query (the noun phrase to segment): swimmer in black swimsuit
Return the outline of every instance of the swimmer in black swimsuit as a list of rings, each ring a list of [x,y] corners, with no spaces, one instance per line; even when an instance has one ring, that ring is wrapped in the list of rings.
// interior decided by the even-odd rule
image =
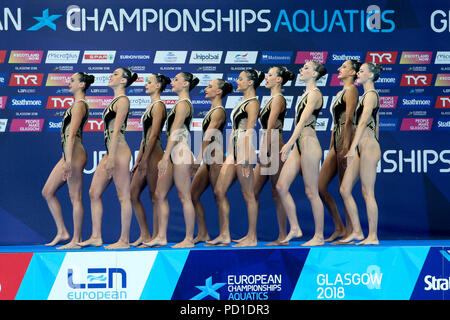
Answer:
[[[254,192],[254,177],[252,168],[256,160],[255,146],[251,143],[260,109],[260,105],[256,96],[255,91],[264,78],[264,73],[253,69],[248,69],[240,72],[237,82],[237,90],[243,93],[243,99],[233,110],[231,116],[233,130],[231,135],[225,162],[222,166],[214,191],[218,208],[219,218],[221,230],[219,236],[213,240],[208,242],[209,244],[227,246],[231,243],[231,239],[229,227],[229,218],[230,206],[227,198],[226,193],[237,177],[240,183],[245,202],[246,202],[249,222],[249,227],[247,235],[243,238],[239,240],[235,246],[257,246],[257,234],[256,230],[258,210]]]
[[[268,244],[269,246],[276,245],[280,245],[282,240],[286,238],[287,234],[287,216],[282,205],[278,194],[276,190],[276,185],[283,163],[281,160],[279,151],[284,144],[283,135],[283,128],[286,111],[287,109],[286,100],[282,94],[282,87],[286,82],[295,78],[295,74],[284,67],[277,66],[269,69],[265,77],[266,82],[265,87],[270,89],[270,99],[266,103],[259,116],[259,120],[261,125],[261,135],[259,153],[259,160],[254,169],[255,183],[255,197],[259,206],[258,198],[266,182],[270,180],[272,195],[276,208],[279,231],[278,239]]]
[[[57,249],[78,249],[81,247],[77,244],[81,239],[81,233],[84,210],[82,202],[82,186],[83,170],[86,163],[86,153],[82,143],[82,132],[89,115],[89,108],[85,98],[85,92],[94,81],[94,77],[83,72],[79,72],[72,75],[69,81],[69,90],[74,96],[74,102],[65,112],[62,120],[61,135],[61,139],[63,156],[55,166],[48,178],[42,190],[42,194],[46,201],[57,227],[57,236],[46,246],[53,246],[62,241],[68,240],[70,236],[65,226],[60,205],[55,193],[67,181],[71,201],[73,208],[74,231],[72,240],[67,244]]]
[[[121,209],[121,236],[117,242],[105,247],[105,249],[124,249],[129,248],[129,237],[132,214],[132,207],[130,197],[130,181],[129,166],[131,159],[131,153],[124,135],[126,128],[128,115],[130,107],[130,102],[128,98],[125,94],[125,89],[129,86],[137,79],[137,75],[124,68],[117,68],[110,77],[108,86],[114,90],[114,98],[103,113],[105,145],[107,153],[100,161],[94,174],[89,192],[91,203],[92,227],[92,233],[90,238],[79,245],[84,246],[102,246],[103,242],[101,232],[101,228],[103,212],[103,206],[101,196],[111,181],[112,179],[115,185]]]
[[[145,86],[146,92],[151,98],[151,102],[142,116],[141,121],[143,129],[143,133],[139,152],[135,163],[132,169],[131,194],[131,201],[140,230],[140,236],[131,246],[138,246],[145,242],[149,242],[152,239],[148,228],[145,211],[140,199],[140,195],[147,185],[154,209],[156,201],[155,192],[158,175],[157,164],[161,159],[164,152],[161,145],[160,135],[167,117],[166,107],[164,103],[161,99],[160,95],[171,81],[169,78],[161,74],[154,74],[149,77]],[[156,236],[158,223],[156,211],[155,208],[153,211],[153,236]]]
[[[205,97],[211,101],[211,108],[205,116],[202,124],[203,138],[201,151],[194,164],[193,173],[195,173],[192,183],[191,190],[192,198],[195,209],[198,228],[198,234],[193,243],[203,242],[210,240],[206,225],[204,209],[200,200],[201,196],[209,185],[214,189],[221,168],[224,160],[223,141],[223,131],[226,124],[226,112],[222,100],[226,95],[232,92],[233,88],[231,84],[221,79],[216,79],[211,81],[205,89]]]
[[[158,164],[158,179],[155,194],[155,207],[158,217],[158,234],[149,242],[145,242],[144,245],[150,247],[167,245],[167,229],[169,218],[169,205],[167,196],[171,188],[175,183],[183,209],[184,218],[186,227],[186,234],[183,241],[171,247],[174,248],[185,248],[194,247],[193,237],[195,226],[195,212],[191,196],[191,178],[193,157],[190,148],[190,126],[194,111],[192,103],[190,99],[189,92],[199,83],[199,79],[188,72],[181,72],[175,76],[171,83],[173,92],[177,93],[179,100],[167,116],[167,124],[166,128],[168,139],[167,145],[163,156]]]
[[[327,73],[326,69],[321,63],[313,61],[308,61],[300,71],[300,80],[305,82],[306,86],[306,90],[297,106],[296,111],[295,128],[291,137],[283,147],[280,152],[282,161],[286,161],[281,171],[276,187],[290,223],[290,232],[282,242],[287,242],[294,238],[303,236],[298,223],[295,203],[289,191],[290,186],[300,171],[302,173],[305,189],[305,193],[311,204],[314,218],[315,228],[315,232],[313,238],[302,245],[309,246],[324,245],[323,230],[323,205],[318,192],[319,168],[322,155],[322,150],[315,131],[315,125],[318,115],[323,104],[323,100],[322,95],[316,84],[317,80]]]
[[[338,79],[343,82],[343,86],[342,90],[338,92],[330,108],[333,117],[334,123],[329,149],[321,168],[319,179],[319,193],[321,198],[331,215],[335,228],[334,233],[324,241],[328,243],[340,237],[344,237],[351,232],[351,225],[349,222],[345,227],[341,218],[335,201],[327,189],[329,184],[334,177],[338,175],[339,184],[341,183],[345,172],[347,160],[345,156],[349,148],[354,134],[353,119],[353,114],[358,101],[359,92],[354,83],[361,64],[358,60],[347,60],[338,69]],[[347,212],[345,215],[345,222],[350,221]]]
[[[378,209],[374,194],[374,190],[377,164],[381,157],[381,152],[378,140],[378,112],[380,104],[378,93],[375,90],[374,82],[378,79],[382,69],[381,65],[368,62],[363,64],[358,73],[357,82],[363,85],[364,92],[355,110],[353,119],[356,130],[352,143],[346,155],[348,165],[342,182],[340,188],[340,192],[352,224],[353,229],[351,234],[341,240],[344,243],[351,243],[355,240],[362,240],[364,237],[359,220],[357,207],[351,192],[359,176],[361,180],[362,194],[365,201],[369,226],[369,232],[367,238],[356,244],[369,245],[375,245],[379,244],[377,233],[378,217]]]

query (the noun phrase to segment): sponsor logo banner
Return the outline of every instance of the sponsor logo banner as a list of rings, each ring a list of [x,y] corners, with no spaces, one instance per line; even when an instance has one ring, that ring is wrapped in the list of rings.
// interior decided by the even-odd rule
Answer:
[[[438,96],[436,100],[435,108],[450,108],[450,96]]]
[[[218,78],[218,79],[222,79],[223,77],[223,73],[206,73],[199,74],[201,73],[195,73],[194,75],[198,77],[200,81],[199,82],[197,86],[201,87],[204,86],[208,86],[211,81]]]
[[[43,55],[43,51],[41,50],[32,51],[26,50],[12,50],[10,54],[9,63],[41,63],[41,62]]]
[[[325,64],[327,59],[328,53],[327,51],[298,51],[295,60],[295,64],[304,64],[309,61],[316,61]]]
[[[256,63],[257,55],[258,55],[258,51],[228,51],[225,60],[224,64],[252,64]]]
[[[8,124],[8,119],[0,119],[0,132],[6,132],[7,122]]]
[[[403,118],[400,129],[402,131],[430,131],[432,126],[433,120],[433,118]]]
[[[116,51],[99,51],[85,50],[83,54],[83,58],[81,63],[86,64],[110,64],[114,63],[114,62]]]
[[[10,108],[15,109],[37,109],[41,108],[44,104],[44,99],[46,99],[42,96],[14,96],[10,98]]]
[[[74,64],[78,63],[79,56],[80,52],[79,50],[48,50],[45,62],[47,64]]]
[[[375,52],[373,51],[369,51],[366,56],[366,62],[371,62],[379,64],[395,64],[397,58],[398,52],[393,52],[379,51]]]
[[[397,118],[388,118],[380,117],[379,122],[379,127],[380,131],[395,131],[397,130],[398,120]]]
[[[70,107],[73,103],[75,100],[73,96],[49,96],[47,102],[46,108],[49,109],[66,109]]]
[[[4,63],[4,62],[6,55],[6,50],[0,50],[0,63]]]
[[[450,51],[438,51],[436,54],[435,62],[433,63],[438,64],[450,64]]]
[[[43,128],[44,120],[45,119],[12,119],[12,121],[10,127],[10,132],[41,132]]]
[[[432,80],[433,74],[403,74],[401,80],[400,86],[430,86]]]
[[[103,119],[88,119],[83,130],[83,131],[92,132],[97,132],[104,131],[104,126]]]
[[[158,252],[147,251],[149,252],[98,252],[92,253],[86,252],[66,253],[47,300],[137,300],[139,299],[156,257]]]
[[[7,100],[7,96],[0,96],[0,109],[4,109],[6,106]]]
[[[450,86],[450,74],[437,74],[436,79],[435,86]]]
[[[289,64],[291,60],[292,56],[292,52],[290,51],[263,51],[261,57],[259,64]]]
[[[154,59],[154,63],[157,64],[184,64],[186,60],[187,55],[187,51],[157,51]]]
[[[60,132],[62,127],[62,119],[60,118],[52,118],[48,120],[47,127],[47,131],[52,132]]]
[[[140,118],[128,118],[127,123],[126,131],[142,131],[143,129]]]
[[[126,63],[134,63],[132,64],[141,63],[150,63],[151,59],[151,52],[149,51],[121,51],[118,56],[118,58],[119,62]]]
[[[113,99],[115,97],[111,96],[88,96],[87,99],[88,104],[90,109],[102,109],[106,108]]]
[[[401,98],[401,107],[406,108],[427,108],[431,107],[431,106],[433,99],[431,96],[422,96],[418,97],[414,96],[406,96]]]
[[[380,109],[395,109],[397,105],[398,97],[399,96],[380,96]]]
[[[220,64],[223,53],[223,51],[192,51],[189,62],[191,64]]]
[[[412,300],[446,300],[450,299],[450,247],[431,247],[415,284],[415,286],[410,298]]]
[[[6,85],[7,79],[6,81],[7,75],[4,73],[0,73],[0,87],[2,87]]]
[[[203,251],[190,251],[177,285],[172,296],[172,300],[283,300],[287,300],[291,298],[295,283],[294,279],[298,279],[300,272],[308,254],[308,250],[296,250],[262,249],[260,250],[225,250]],[[206,258],[210,263],[205,263]],[[252,263],[259,260],[258,264]]]
[[[432,52],[418,51],[403,51],[400,60],[399,64],[428,64],[431,62]]]
[[[348,60],[352,59],[353,60],[362,61],[363,57],[362,52],[333,52],[330,56],[328,63],[335,64],[341,64]]]
[[[450,130],[450,118],[439,118],[438,120],[437,118],[435,129],[437,130],[446,131]]]
[[[46,86],[67,86],[69,83],[72,74],[68,73],[49,73],[47,77]]]
[[[10,79],[9,86],[41,86],[43,80],[44,74],[42,73],[12,73]]]

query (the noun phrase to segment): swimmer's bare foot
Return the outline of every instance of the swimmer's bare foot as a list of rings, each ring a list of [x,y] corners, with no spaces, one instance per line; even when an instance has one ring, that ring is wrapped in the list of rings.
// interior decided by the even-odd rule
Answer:
[[[102,239],[100,238],[94,238],[92,237],[87,240],[83,242],[78,243],[80,246],[85,247],[89,246],[100,247],[103,245]]]
[[[58,250],[67,250],[78,249],[82,249],[82,248],[78,243],[78,241],[76,241],[72,240],[71,242],[67,243],[68,244],[55,248]]]
[[[129,249],[130,247],[130,245],[128,241],[121,240],[117,241],[117,242],[107,246],[105,246],[105,249],[109,250],[118,249]]]
[[[265,246],[285,246],[289,245],[289,242],[283,242],[281,241],[287,237],[285,236],[283,236],[272,242],[265,244]]]
[[[364,236],[362,232],[353,232],[344,238],[332,244],[354,244],[354,241],[357,240],[363,240],[364,238]]]
[[[70,237],[69,233],[67,231],[63,231],[63,232],[57,234],[54,239],[50,242],[44,245],[49,246],[54,246],[60,242],[63,241],[67,241]]]
[[[295,238],[299,238],[303,236],[301,229],[297,228],[299,229],[295,228],[297,229],[291,229],[286,238],[281,241],[281,243],[289,243],[290,240]]]
[[[189,239],[184,239],[183,241],[179,243],[172,246],[170,247],[173,248],[193,248],[195,245],[193,240]]]
[[[302,246],[319,246],[324,245],[324,240],[322,236],[314,236],[312,239],[301,245]]]
[[[162,246],[166,246],[167,244],[167,240],[162,238],[156,237],[154,239],[149,242],[146,242],[142,244],[150,248],[153,247]]]
[[[246,236],[244,240],[243,238],[241,241],[234,245],[231,246],[233,247],[253,247],[257,246],[257,239],[255,238],[249,237],[251,236]]]
[[[336,230],[330,237],[324,240],[326,242],[332,242],[341,237],[345,237],[346,235],[346,234],[345,230]]]
[[[372,236],[368,237],[362,241],[358,243],[355,244],[357,245],[379,245],[379,241],[377,237],[378,236]]]
[[[212,245],[218,245],[222,244],[224,245],[228,245],[231,243],[231,239],[230,235],[220,235],[214,239],[210,241],[207,241],[207,244]]]
[[[208,234],[198,234],[197,237],[195,237],[193,241],[194,243],[195,244],[203,242],[207,242],[210,241],[210,238]]]
[[[131,246],[136,247],[137,247],[142,244],[142,243],[151,241],[152,238],[151,238],[149,234],[148,236],[141,236],[134,242],[130,244]]]

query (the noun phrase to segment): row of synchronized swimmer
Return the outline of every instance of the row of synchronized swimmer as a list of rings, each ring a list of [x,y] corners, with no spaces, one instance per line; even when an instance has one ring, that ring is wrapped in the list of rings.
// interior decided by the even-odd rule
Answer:
[[[224,149],[221,135],[226,123],[226,113],[221,100],[234,89],[231,84],[221,79],[215,79],[205,88],[205,97],[211,101],[211,106],[202,123],[203,135],[201,153],[194,159],[189,146],[189,127],[194,113],[189,93],[200,81],[189,72],[181,72],[171,79],[161,74],[152,74],[144,87],[152,99],[142,117],[143,135],[138,156],[130,173],[131,152],[124,136],[130,104],[124,90],[136,80],[137,75],[124,68],[117,68],[110,77],[108,86],[114,90],[114,98],[103,113],[105,144],[107,153],[101,160],[95,172],[89,191],[92,221],[92,234],[88,240],[82,241],[81,234],[84,211],[81,198],[83,169],[87,158],[82,142],[82,130],[89,114],[89,108],[84,94],[95,78],[83,72],[73,74],[69,82],[69,89],[76,101],[65,111],[61,132],[63,155],[50,174],[42,192],[57,226],[57,235],[48,245],[53,245],[70,239],[55,192],[67,181],[73,209],[74,232],[71,240],[58,249],[79,249],[86,246],[103,246],[101,230],[103,210],[101,195],[112,180],[115,185],[121,210],[121,234],[118,241],[104,248],[109,249],[125,249],[134,246],[147,248],[167,245],[167,232],[169,216],[168,193],[175,184],[182,206],[186,230],[185,239],[172,247],[178,248],[191,247],[202,241],[212,246],[228,246],[233,241],[237,247],[257,246],[258,197],[265,183],[270,182],[279,228],[279,237],[267,245],[288,245],[291,239],[303,236],[298,222],[295,203],[288,189],[300,172],[305,186],[305,193],[311,204],[315,226],[314,237],[302,245],[309,246],[323,245],[327,241],[336,244],[378,244],[377,228],[378,212],[374,191],[377,163],[380,158],[380,147],[378,141],[378,120],[379,98],[373,84],[379,77],[382,67],[372,63],[347,60],[338,69],[343,88],[337,93],[331,108],[334,124],[328,153],[321,167],[322,150],[315,131],[315,124],[323,103],[322,95],[315,82],[328,72],[320,62],[308,61],[300,70],[300,80],[305,83],[306,89],[296,107],[295,128],[287,142],[283,141],[282,129],[287,102],[282,94],[282,85],[295,78],[292,72],[281,66],[272,67],[266,73],[250,69],[240,72],[236,88],[244,96],[231,112],[232,130],[226,154]],[[239,240],[231,240],[229,222],[230,206],[226,193],[237,177],[247,208],[249,226],[247,235]],[[220,233],[215,239],[210,240],[200,197],[210,184],[213,190],[218,210]],[[359,220],[357,207],[351,191],[360,177],[368,217],[369,231],[365,239]],[[339,179],[339,191],[345,205],[345,226],[339,214],[335,201],[327,190],[329,183],[337,174]],[[153,208],[153,230],[150,234],[140,195],[147,185],[149,190]],[[179,99],[168,114],[160,95],[169,83]],[[272,95],[262,110],[254,91],[264,79]],[[328,239],[324,239],[324,202],[334,221],[335,231]],[[257,158],[252,138],[258,118],[264,133]],[[133,209],[140,228],[140,237],[130,245],[130,227]],[[160,137],[165,122],[168,139],[166,149],[162,148]],[[361,99],[355,81],[364,88]],[[198,225],[198,235],[194,238],[195,221]]]

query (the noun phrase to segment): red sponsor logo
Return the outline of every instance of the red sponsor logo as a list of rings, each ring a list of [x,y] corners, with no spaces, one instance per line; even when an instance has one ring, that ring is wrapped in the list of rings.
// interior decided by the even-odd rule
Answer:
[[[13,73],[11,76],[9,86],[41,86],[43,80],[44,74],[42,73]]]
[[[450,108],[450,96],[438,96],[436,102],[435,108]]]
[[[0,300],[14,300],[18,291],[31,259],[34,253],[0,253]]]
[[[375,52],[371,51],[373,52],[368,52],[366,58],[366,62],[370,62],[380,64],[395,64],[397,58],[398,52],[394,52],[378,51]]]
[[[106,60],[108,59],[108,55],[106,54],[85,54],[84,57],[84,59],[95,60]]]
[[[400,86],[430,86],[431,84],[433,74],[403,74],[402,77],[401,81]]]
[[[84,131],[93,132],[100,131],[104,131],[104,126],[103,119],[88,119],[84,128]]]
[[[0,50],[0,63],[4,63],[4,62],[6,55],[6,50]]]
[[[75,99],[73,98],[75,97],[65,96],[49,96],[46,107],[48,109],[66,109],[70,107],[73,103]]]

